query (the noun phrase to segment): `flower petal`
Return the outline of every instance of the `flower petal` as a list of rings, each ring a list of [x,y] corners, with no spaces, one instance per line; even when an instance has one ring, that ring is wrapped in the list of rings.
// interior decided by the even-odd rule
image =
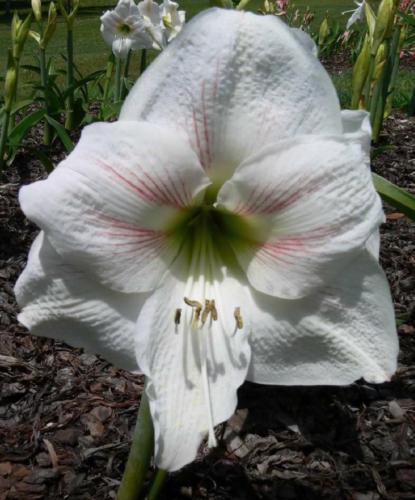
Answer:
[[[300,298],[332,278],[354,255],[353,251],[362,249],[371,234],[384,219],[380,199],[373,186],[367,158],[360,143],[351,141],[342,136],[316,136],[310,135],[280,142],[267,148],[241,165],[231,179],[225,183],[218,195],[218,205],[238,214],[250,222],[254,232],[245,235],[245,240],[233,244],[237,259],[245,271],[251,284],[259,291],[283,298]]]
[[[199,281],[191,286],[192,277],[187,280],[177,268],[163,282],[163,286],[154,292],[145,305],[138,319],[137,354],[138,362],[148,379],[147,391],[155,430],[155,459],[158,467],[171,471],[176,470],[194,459],[203,438],[209,433],[209,445],[215,445],[213,426],[229,418],[234,412],[237,402],[236,390],[243,383],[249,365],[250,353],[247,337],[248,324],[237,330],[234,313],[236,307],[240,307],[242,316],[248,313],[250,306],[248,293],[246,287],[228,274],[224,267],[217,271],[217,282],[205,285],[205,296]],[[202,328],[192,328],[192,308],[184,303],[185,294],[204,303],[203,296],[216,300],[218,320],[214,322],[210,316]],[[178,308],[182,310],[179,324],[175,324],[175,312]]]
[[[211,9],[200,14],[185,26],[179,37],[164,51],[138,81],[129,94],[120,114],[120,120],[143,119],[176,127],[186,131],[193,147],[211,178],[220,182],[229,177],[241,161],[266,144],[299,134],[341,133],[339,102],[335,90],[327,74],[317,59],[303,45],[285,24],[274,16],[259,16],[251,13]]]
[[[379,383],[390,380],[397,366],[398,342],[394,317],[394,312],[387,281],[383,272],[373,257],[365,251],[342,272],[338,275],[331,285],[304,299],[292,301],[274,299],[261,294],[255,294],[257,307],[252,310],[255,327],[251,339],[252,357],[248,379],[256,383],[291,385],[341,385],[348,384],[362,377],[368,382]]]
[[[84,348],[88,351],[99,354],[118,367],[132,371],[138,371],[137,361],[134,355],[135,329],[137,317],[146,298],[146,294],[124,294],[112,291],[88,279],[85,275],[65,263],[54,250],[42,232],[35,240],[31,249],[27,266],[16,283],[15,292],[18,303],[22,310],[18,317],[19,321],[34,334],[59,339],[72,346]]]
[[[129,292],[143,292],[154,288],[176,255],[181,242],[169,234],[169,223],[198,197],[209,183],[195,155],[186,142],[177,135],[158,126],[144,123],[117,122],[109,124],[95,124],[85,128],[79,143],[73,152],[47,179],[22,188],[20,192],[20,202],[26,215],[45,231],[54,248],[67,262],[92,275],[101,283],[120,291]]]

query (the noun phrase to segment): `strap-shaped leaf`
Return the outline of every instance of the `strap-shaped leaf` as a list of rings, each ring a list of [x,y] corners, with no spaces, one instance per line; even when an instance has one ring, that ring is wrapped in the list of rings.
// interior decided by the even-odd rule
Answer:
[[[15,147],[19,146],[21,142],[29,130],[40,121],[41,121],[44,116],[46,112],[43,108],[40,110],[36,111],[22,119],[13,129],[10,133],[8,139],[9,144],[11,147]]]
[[[48,115],[44,115],[47,121],[55,130],[59,138],[68,152],[70,152],[74,149],[74,145],[67,132],[65,128],[58,122]]]
[[[375,188],[382,198],[386,202],[398,209],[413,220],[415,220],[415,196],[382,177],[374,173],[372,175]]]

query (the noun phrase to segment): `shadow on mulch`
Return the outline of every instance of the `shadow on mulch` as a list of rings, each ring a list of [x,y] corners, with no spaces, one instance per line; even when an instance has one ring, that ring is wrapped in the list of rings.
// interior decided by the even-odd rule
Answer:
[[[269,387],[247,383],[240,388],[238,410],[230,420],[218,428],[219,448],[209,451],[203,446],[196,462],[169,476],[163,496],[166,500],[183,499],[347,499],[362,500],[415,498],[415,278],[415,249],[414,228],[404,216],[390,207],[386,207],[387,221],[382,228],[381,261],[390,282],[398,321],[401,347],[399,371],[391,383],[377,386],[359,382],[347,387]],[[27,253],[37,229],[25,219],[18,206],[17,195],[20,185],[44,177],[45,173],[30,155],[24,154],[16,159],[15,166],[3,174],[0,195],[0,499],[114,499],[127,455],[139,399],[143,389],[142,378],[117,369],[97,357],[54,341],[30,336],[16,321],[17,308],[13,295],[13,285],[25,264]],[[380,145],[376,148],[373,163],[374,170],[407,189],[415,191],[415,122],[398,113],[388,120]],[[40,139],[35,135],[29,139],[29,146],[35,146]],[[52,161],[57,162],[64,154],[58,151]]]

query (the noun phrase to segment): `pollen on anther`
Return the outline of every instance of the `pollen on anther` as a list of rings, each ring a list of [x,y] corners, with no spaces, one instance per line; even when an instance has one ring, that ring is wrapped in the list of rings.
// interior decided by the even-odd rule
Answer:
[[[174,322],[177,326],[178,325],[180,324],[181,314],[182,311],[181,308],[179,308],[175,310]]]
[[[236,307],[234,312],[234,316],[236,323],[237,329],[242,329],[243,327],[243,319],[241,314],[240,307]]]

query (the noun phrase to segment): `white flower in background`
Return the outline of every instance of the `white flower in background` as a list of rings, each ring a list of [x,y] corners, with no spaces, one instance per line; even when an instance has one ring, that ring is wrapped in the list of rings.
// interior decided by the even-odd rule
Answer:
[[[16,284],[16,295],[22,310],[19,319],[35,334],[57,338],[100,354],[124,369],[142,371],[148,378],[147,390],[155,431],[155,461],[160,468],[174,471],[194,459],[202,439],[208,434],[210,446],[216,444],[214,426],[232,416],[237,403],[236,391],[245,379],[258,383],[291,385],[348,384],[361,377],[373,383],[388,380],[395,371],[398,346],[392,304],[386,279],[377,262],[379,225],[383,218],[380,200],[373,187],[369,167],[370,128],[365,112],[341,112],[334,87],[303,36],[298,37],[276,17],[213,9],[198,15],[142,76],[128,96],[118,122],[93,124],[85,129],[76,148],[47,179],[22,188],[19,199],[26,215],[42,229],[30,252],[28,265]]]
[[[175,38],[182,29],[185,22],[185,11],[178,11],[178,4],[169,0],[164,0],[161,11],[162,11],[162,20],[168,42]]]
[[[349,30],[352,25],[357,21],[362,22],[365,20],[365,0],[362,0],[362,2],[355,1],[353,2],[357,5],[356,9],[346,11],[341,14],[343,15],[352,12],[352,14],[348,20],[346,27],[346,30]]]
[[[110,45],[115,56],[124,59],[130,50],[137,50],[152,45],[153,41],[146,30],[143,18],[133,0],[120,0],[114,10],[106,11],[101,18],[101,32],[104,39],[108,45]]]
[[[179,4],[166,0],[161,6],[152,0],[143,0],[136,5],[133,0],[120,0],[114,10],[105,12],[101,19],[101,32],[106,42],[111,46],[114,53],[117,57],[125,58],[129,51],[150,48],[161,50],[177,35],[182,28],[185,20],[185,12],[177,10]]]

